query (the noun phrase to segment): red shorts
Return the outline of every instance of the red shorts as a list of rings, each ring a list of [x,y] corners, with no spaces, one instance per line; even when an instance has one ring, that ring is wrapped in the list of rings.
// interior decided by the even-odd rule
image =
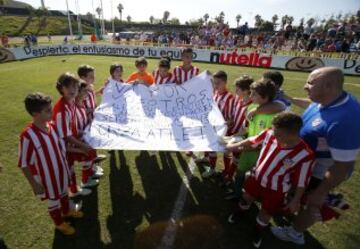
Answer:
[[[85,154],[72,152],[67,153],[67,159],[70,166],[74,164],[75,161],[81,162],[86,161],[91,161],[95,159],[97,157],[96,150],[91,150],[88,155],[83,155]]]
[[[243,187],[243,190],[248,194],[254,198],[261,201],[261,206],[269,215],[273,216],[283,212],[284,203],[285,199],[285,193],[280,192],[269,189],[262,187],[258,181],[253,176],[249,176],[246,180]]]

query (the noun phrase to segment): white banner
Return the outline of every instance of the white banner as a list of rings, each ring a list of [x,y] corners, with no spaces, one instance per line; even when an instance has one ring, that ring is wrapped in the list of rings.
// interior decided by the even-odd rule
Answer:
[[[213,87],[208,74],[205,72],[181,85],[171,84],[147,86],[140,84],[134,85],[110,81],[103,94],[102,102],[95,111],[95,116],[92,124],[88,127],[84,137],[86,142],[97,149],[140,150],[190,151],[223,151],[222,145],[218,142],[220,137],[226,134],[226,125],[221,113],[213,99]]]
[[[275,68],[288,70],[303,71],[309,72],[315,69],[326,66],[334,66],[340,68],[345,74],[352,75],[360,75],[360,60],[333,58],[323,58],[308,56],[289,56],[275,55],[252,52],[232,51],[201,49],[194,49],[193,58],[194,61],[213,63],[255,67],[268,68]],[[69,45],[54,45],[30,47],[21,47],[6,49],[0,47],[0,63],[15,60],[19,60],[46,56],[75,54],[92,55],[124,56],[135,57],[142,56],[152,58],[158,58],[166,54],[173,59],[181,60],[181,48],[152,47],[117,45],[99,45],[93,44]]]

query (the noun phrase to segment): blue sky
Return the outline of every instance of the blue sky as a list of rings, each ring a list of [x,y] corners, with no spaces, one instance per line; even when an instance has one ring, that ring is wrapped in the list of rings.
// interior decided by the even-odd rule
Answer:
[[[170,18],[175,17],[179,18],[182,23],[188,20],[202,17],[206,13],[210,14],[210,20],[220,13],[220,11],[224,11],[225,15],[225,21],[229,22],[230,26],[235,27],[236,23],[235,18],[238,13],[242,16],[241,23],[248,22],[252,26],[255,14],[259,14],[265,19],[270,19],[275,14],[281,17],[286,14],[293,16],[297,24],[302,16],[306,19],[313,17],[318,17],[321,19],[332,14],[346,13],[351,12],[355,13],[360,7],[360,0],[303,0],[299,1],[281,0],[188,0],[145,0],[141,1],[137,0],[103,0],[104,14],[106,19],[110,19],[113,11],[113,15],[120,17],[116,7],[120,2],[124,5],[123,15],[123,19],[130,15],[134,21],[148,21],[151,14],[156,18],[161,18],[165,10],[170,11]],[[92,6],[96,7],[100,6],[100,0],[78,0],[80,7],[80,13],[92,12]],[[53,9],[66,10],[66,0],[44,0],[47,7]],[[21,0],[36,7],[40,6],[40,0]],[[68,0],[70,9],[75,12],[75,0]],[[114,8],[111,8],[112,1]]]

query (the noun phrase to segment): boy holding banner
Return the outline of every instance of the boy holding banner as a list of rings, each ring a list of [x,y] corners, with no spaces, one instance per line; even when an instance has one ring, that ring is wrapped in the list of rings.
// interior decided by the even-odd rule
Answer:
[[[271,104],[276,94],[276,89],[274,84],[271,80],[265,79],[261,79],[251,84],[250,88],[251,92],[250,96],[252,103],[247,107],[248,113],[257,108],[267,108],[267,106]],[[237,198],[241,196],[241,190],[242,184],[244,180],[246,172],[250,170],[255,164],[258,158],[259,154],[259,150],[252,148],[248,148],[249,150],[242,151],[237,168],[235,183],[234,187],[235,193],[230,195],[232,198]],[[259,134],[267,128],[271,127],[273,119],[276,113],[269,114],[257,114],[253,116],[249,122],[247,134],[248,137],[255,136]],[[230,196],[226,198],[230,200]]]
[[[311,149],[301,138],[299,133],[303,123],[301,117],[295,114],[286,112],[277,115],[272,122],[272,129],[267,129],[256,136],[252,136],[247,139],[237,143],[228,144],[227,148],[231,150],[241,150],[245,147],[254,146],[254,147],[261,146],[260,154],[255,166],[245,181],[243,188],[243,193],[238,203],[236,211],[228,217],[228,222],[233,223],[250,209],[252,203],[257,200],[261,202],[261,208],[256,219],[256,223],[253,240],[253,246],[258,249],[261,245],[263,234],[269,223],[272,216],[286,212],[294,213],[298,211],[300,207],[300,202],[311,175],[314,158],[314,153]],[[291,197],[286,195],[291,191],[294,192]]]
[[[135,65],[138,71],[135,72],[131,74],[128,78],[126,82],[128,83],[132,83],[136,82],[144,84],[148,86],[152,85],[154,83],[154,79],[152,75],[146,71],[148,64],[147,60],[143,57],[136,58]]]
[[[228,125],[228,131],[226,135],[229,136],[234,135],[229,133],[232,129],[234,123],[232,113],[233,115],[233,111],[235,100],[235,98],[232,93],[228,91],[226,86],[227,82],[227,74],[223,71],[218,71],[213,75],[214,81],[214,89],[215,87],[214,99],[218,106],[224,118]],[[200,160],[195,160],[195,162],[199,162],[204,160],[204,159],[209,161],[210,165],[207,169],[201,176],[205,178],[212,176],[215,172],[216,163],[217,159],[217,152],[204,152],[204,158]],[[224,166],[223,176],[225,180],[230,169],[232,162],[232,156],[231,152],[225,152],[223,156]]]
[[[79,86],[79,80],[73,75],[69,73],[63,73],[57,80],[56,87],[61,96],[57,103],[55,104],[53,112],[53,119],[57,127],[60,138],[64,139],[67,144],[67,158],[69,163],[71,174],[71,179],[70,192],[74,195],[81,194],[86,195],[92,192],[83,188],[95,186],[100,182],[96,179],[92,179],[93,172],[92,168],[96,155],[96,151],[90,146],[79,139],[76,127],[77,125],[75,100],[78,94]],[[73,185],[75,181],[75,174],[73,166],[74,161],[78,161],[82,162],[82,184],[79,190],[76,185]]]
[[[192,48],[186,48],[182,50],[181,57],[182,61],[182,65],[176,66],[174,69],[173,74],[175,78],[175,83],[179,85],[180,85],[198,75],[199,73],[199,68],[196,67],[192,65],[192,60],[193,52]],[[190,151],[189,151],[185,153],[188,157],[194,157],[194,154]]]
[[[77,73],[78,73],[79,78],[86,82],[88,86],[88,88],[87,86],[88,91],[87,95],[84,100],[84,104],[87,111],[87,114],[90,120],[94,119],[93,118],[93,114],[96,107],[96,94],[94,90],[95,74],[95,68],[89,65],[81,65],[78,69]]]
[[[175,76],[174,74],[170,72],[171,64],[171,58],[169,57],[162,57],[159,62],[158,67],[153,73],[155,84],[160,84],[175,83]]]
[[[250,75],[244,75],[239,78],[235,80],[235,86],[236,96],[233,111],[233,125],[229,128],[228,133],[234,135],[236,139],[243,136],[248,122],[246,118],[247,108],[252,102],[250,96],[250,87],[254,80]],[[232,163],[226,175],[228,181],[231,181],[238,166],[240,158],[240,152],[232,151]]]
[[[189,80],[199,74],[199,68],[196,67],[192,65],[192,60],[193,52],[192,48],[186,48],[181,52],[182,65],[180,65],[174,68],[174,72],[176,84],[181,84]]]

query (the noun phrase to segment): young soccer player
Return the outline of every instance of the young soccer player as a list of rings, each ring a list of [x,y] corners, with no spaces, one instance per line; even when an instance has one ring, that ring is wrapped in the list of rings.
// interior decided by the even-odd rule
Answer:
[[[122,83],[124,82],[122,78],[123,72],[123,67],[121,64],[117,63],[112,63],[109,70],[110,76],[106,81],[105,80],[104,86],[97,91],[96,94],[103,94],[103,92],[105,88],[109,82],[109,80],[114,80],[120,83]]]
[[[87,83],[88,87],[88,91],[87,95],[84,100],[84,104],[86,109],[89,120],[93,120],[94,111],[96,108],[96,94],[94,90],[95,74],[95,68],[89,65],[80,65],[77,72],[80,79],[84,80]]]
[[[72,166],[74,161],[79,161],[83,162],[82,169],[82,181],[80,189],[77,190],[73,184],[76,182],[75,175],[73,167],[71,167],[72,176],[72,183],[70,186],[70,190],[75,196],[78,192],[84,195],[89,194],[89,190],[83,190],[83,188],[95,186],[100,182],[96,179],[92,179],[91,176],[93,174],[92,167],[96,158],[96,151],[87,144],[82,141],[78,136],[76,126],[77,128],[76,109],[75,100],[78,94],[79,86],[79,80],[73,75],[69,73],[63,73],[57,80],[56,87],[61,96],[57,103],[55,104],[53,112],[53,118],[59,133],[60,138],[64,139],[67,144],[67,147],[69,151],[68,156],[69,165]]]
[[[83,217],[83,213],[75,208],[75,210],[70,210],[67,192],[70,173],[66,158],[66,150],[64,142],[57,132],[56,126],[51,122],[52,114],[51,100],[49,96],[46,96],[40,93],[34,93],[28,95],[25,99],[25,107],[27,111],[32,117],[32,122],[22,132],[20,136],[19,153],[19,160],[18,165],[22,170],[32,188],[34,193],[42,200],[47,200],[49,213],[57,229],[66,235],[71,235],[75,233],[75,229],[68,223],[64,222],[64,217],[70,217],[79,218]]]
[[[171,58],[169,57],[162,57],[159,62],[158,67],[153,73],[154,80],[155,84],[162,84],[171,83],[175,83],[175,76],[174,74],[170,72],[171,64]]]
[[[181,52],[182,65],[177,66],[174,68],[173,75],[174,75],[176,84],[182,84],[187,81],[199,74],[199,68],[196,67],[192,65],[192,60],[193,52],[192,48],[186,48]],[[194,157],[194,155],[191,151],[187,151],[185,154],[189,157]]]
[[[84,81],[87,85],[87,94],[84,100],[84,106],[86,110],[89,122],[91,122],[94,117],[94,112],[96,108],[96,93],[94,89],[95,75],[95,68],[89,65],[80,65],[77,72],[80,79]],[[97,154],[96,159],[97,161],[101,161],[106,159],[106,155],[102,154]]]
[[[261,79],[251,84],[250,88],[251,92],[250,99],[251,97],[252,104],[248,105],[247,109],[248,113],[257,108],[261,108],[271,104],[275,96],[276,92],[275,85],[271,80],[265,79]],[[246,151],[242,151],[239,161],[237,169],[235,182],[234,189],[234,197],[239,197],[241,194],[241,187],[245,177],[246,172],[250,170],[255,164],[259,154],[258,150],[253,149]],[[276,113],[270,114],[257,114],[248,122],[247,135],[249,137],[257,135],[265,129],[271,127],[271,123]]]
[[[256,219],[256,226],[253,241],[254,248],[260,248],[264,230],[267,227],[272,216],[286,212],[294,213],[300,209],[300,202],[311,175],[312,167],[314,160],[314,153],[310,148],[300,137],[299,133],[302,126],[302,120],[300,116],[292,113],[280,113],[272,120],[272,129],[266,129],[257,136],[252,137],[237,143],[226,145],[229,150],[242,150],[244,146],[256,146],[261,145],[262,148],[256,164],[249,177],[245,180],[242,197],[238,203],[238,207],[235,213],[231,214],[228,219],[229,223],[234,223],[239,216],[249,209],[252,203],[258,199],[261,203],[261,208]],[[287,193],[294,188],[294,196],[284,205]]]
[[[248,106],[252,103],[250,96],[250,87],[254,80],[253,78],[248,75],[244,75],[239,78],[235,80],[235,86],[236,96],[233,107],[233,114],[232,112],[233,120],[233,125],[228,129],[228,134],[233,135],[236,137],[243,137],[245,132],[245,128],[247,124],[246,114]],[[232,163],[228,170],[226,173],[226,178],[230,181],[233,177],[239,163],[240,157],[240,152],[232,152]]]
[[[290,108],[291,104],[291,102],[287,100],[282,89],[281,88],[283,84],[284,80],[284,78],[280,71],[267,71],[263,73],[263,78],[272,80],[274,82],[276,89],[276,95],[273,101],[279,103],[284,106],[283,107],[284,110],[288,110]]]
[[[227,83],[227,74],[223,71],[218,71],[213,75],[215,92],[214,93],[214,99],[218,106],[228,126],[228,131],[227,136],[233,135],[228,132],[232,130],[233,123],[233,117],[232,117],[235,98],[233,94],[229,92],[226,85]],[[205,158],[209,160],[210,165],[202,175],[202,177],[206,178],[214,175],[215,171],[216,164],[217,158],[217,152],[205,152]],[[225,180],[227,173],[230,169],[232,161],[232,156],[231,152],[225,152],[223,157],[224,163],[224,168],[223,175]]]
[[[128,77],[127,82],[128,83],[132,83],[136,82],[144,84],[149,86],[153,84],[154,83],[154,79],[152,75],[146,71],[148,64],[147,60],[143,57],[140,57],[136,59],[135,64],[137,71],[133,73]]]
[[[191,48],[187,48],[183,50],[181,54],[182,64],[174,68],[174,72],[173,73],[175,77],[175,80],[177,84],[181,84],[189,80],[199,74],[199,68],[196,67],[192,65],[192,61],[193,51]]]

